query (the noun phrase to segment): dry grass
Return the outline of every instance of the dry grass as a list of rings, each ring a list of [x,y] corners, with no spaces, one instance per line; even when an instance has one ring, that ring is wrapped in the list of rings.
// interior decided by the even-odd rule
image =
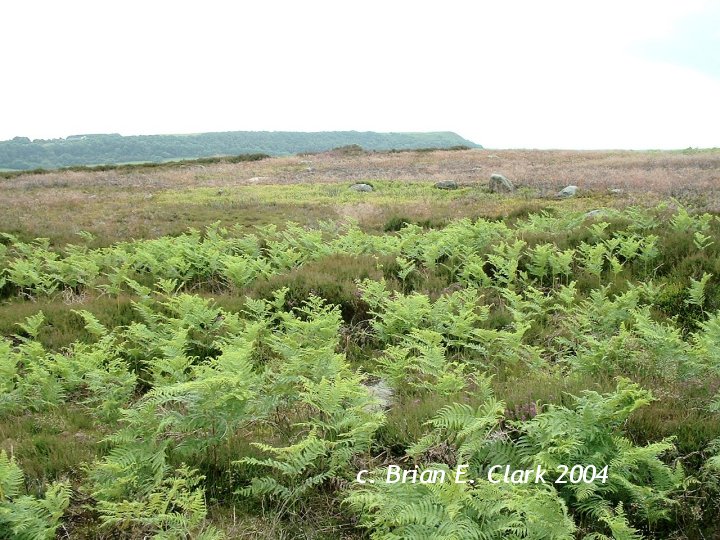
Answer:
[[[650,201],[668,195],[689,198],[706,209],[720,211],[720,150],[668,152],[492,150],[426,152],[372,153],[350,156],[330,152],[316,155],[281,157],[252,162],[201,165],[185,164],[176,167],[102,171],[62,171],[25,175],[0,182],[0,230],[17,233],[26,238],[49,237],[56,243],[78,241],[74,234],[84,229],[93,232],[105,243],[128,238],[142,238],[179,233],[190,226],[197,227],[215,221],[250,225],[291,220],[311,224],[314,220],[354,217],[374,228],[393,213],[404,212],[420,218],[435,217],[438,212],[449,216],[503,214],[506,206],[479,194],[429,205],[424,201],[398,200],[396,208],[363,202],[356,203],[303,200],[304,205],[280,203],[273,204],[227,196],[239,194],[244,187],[258,188],[264,185],[345,184],[357,181],[430,182],[453,178],[462,186],[484,188],[491,174],[498,171],[512,180],[526,199],[551,197],[564,186],[574,184],[586,192],[606,193],[609,188],[625,189],[622,204]],[[204,195],[194,202],[197,188],[204,189]],[[209,188],[214,198],[206,197]]]
[[[64,171],[25,175],[0,183],[0,192],[55,188],[72,191],[93,188],[144,190],[149,193],[157,190],[187,187],[222,187],[243,185],[330,182],[346,182],[365,179],[410,180],[438,180],[451,178],[463,183],[485,183],[493,171],[504,174],[519,186],[555,189],[570,184],[593,190],[615,187],[667,194],[679,189],[717,189],[720,181],[720,150],[673,152],[500,150],[467,150],[457,151],[383,153],[370,153],[353,156],[344,156],[329,152],[315,155],[282,157],[253,162],[186,165],[170,168],[124,171],[120,170],[91,172]]]

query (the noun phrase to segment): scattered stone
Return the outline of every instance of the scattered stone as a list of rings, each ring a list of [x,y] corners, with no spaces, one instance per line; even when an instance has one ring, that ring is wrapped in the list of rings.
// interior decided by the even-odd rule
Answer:
[[[389,386],[385,380],[379,379],[377,382],[365,385],[369,394],[376,399],[377,403],[374,405],[368,407],[369,412],[374,412],[389,409],[391,405],[394,393],[393,389]]]
[[[434,184],[434,187],[438,189],[449,190],[455,190],[459,188],[459,187],[456,181],[450,180],[444,180],[438,182]]]
[[[357,183],[359,184],[354,184],[350,186],[350,189],[357,192],[372,192],[374,188],[370,185],[365,183]]]
[[[563,189],[558,193],[558,197],[565,198],[575,196],[577,192],[578,188],[578,187],[573,185],[569,185]]]
[[[501,174],[495,173],[491,175],[489,185],[490,192],[495,193],[510,192],[514,192],[514,187],[511,181]]]

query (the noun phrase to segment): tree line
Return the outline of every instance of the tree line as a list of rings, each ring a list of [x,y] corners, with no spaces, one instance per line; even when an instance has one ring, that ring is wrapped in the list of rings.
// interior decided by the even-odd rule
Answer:
[[[160,162],[207,157],[254,154],[284,155],[307,152],[319,152],[350,145],[358,145],[367,150],[405,150],[425,148],[478,147],[480,146],[451,132],[405,133],[389,133],[344,131],[322,132],[258,132],[236,131],[182,135],[155,135],[123,136],[119,134],[97,134],[75,135],[60,139],[32,140],[26,137],[16,137],[12,140],[0,142],[0,169],[18,170],[47,169],[81,165],[96,165],[145,162]]]

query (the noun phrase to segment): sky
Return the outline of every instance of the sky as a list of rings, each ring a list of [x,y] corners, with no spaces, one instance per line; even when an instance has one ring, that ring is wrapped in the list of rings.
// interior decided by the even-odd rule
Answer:
[[[362,131],[453,131],[488,148],[646,149],[720,147],[720,0],[484,1],[333,0],[196,1],[128,0],[26,0],[0,2],[0,141],[17,136],[48,139],[88,133],[154,134],[244,130],[293,131],[355,130]]]

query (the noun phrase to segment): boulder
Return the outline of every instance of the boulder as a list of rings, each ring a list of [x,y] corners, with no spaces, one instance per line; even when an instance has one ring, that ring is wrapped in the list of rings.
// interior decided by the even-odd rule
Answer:
[[[350,186],[350,189],[357,192],[372,192],[374,188],[370,185],[365,183],[357,183],[359,184],[354,184]]]
[[[572,185],[570,185],[561,190],[558,194],[558,197],[565,198],[575,196],[579,187]]]
[[[434,184],[434,187],[438,189],[449,190],[455,190],[459,188],[459,187],[456,181],[450,180],[443,180],[445,181],[440,181]]]
[[[603,216],[607,214],[607,211],[604,209],[596,209],[588,212],[583,216],[586,218],[592,218],[599,217]]]
[[[385,380],[381,379],[371,384],[365,384],[369,394],[376,400],[375,404],[367,407],[368,412],[376,412],[389,409],[392,403],[394,393],[393,389],[389,386]]]
[[[501,174],[495,173],[491,175],[489,185],[490,192],[495,193],[512,192],[514,191],[514,187],[511,181]]]

